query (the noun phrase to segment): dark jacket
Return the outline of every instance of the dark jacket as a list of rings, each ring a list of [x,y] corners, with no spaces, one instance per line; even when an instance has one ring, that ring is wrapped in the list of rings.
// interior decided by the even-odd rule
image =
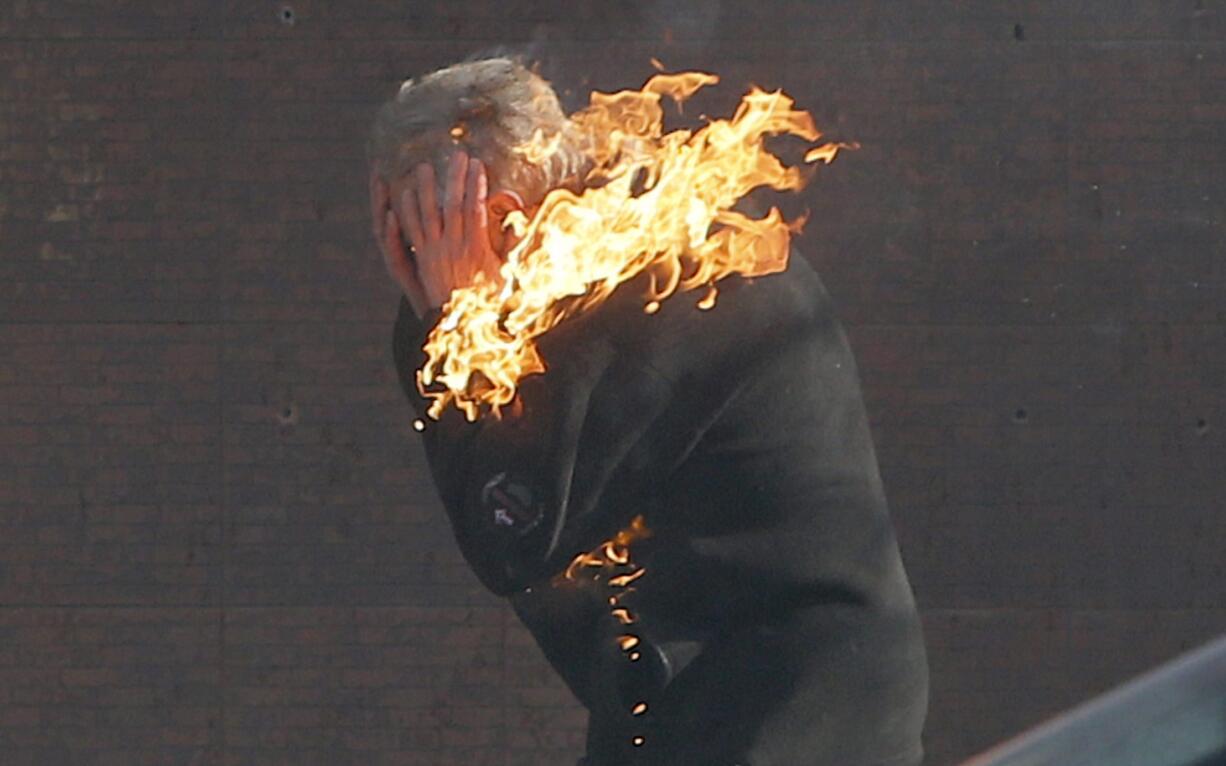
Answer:
[[[597,766],[911,766],[921,761],[920,735],[927,707],[927,667],[920,622],[890,523],[852,355],[818,274],[795,252],[785,272],[754,279],[726,278],[713,310],[696,309],[699,292],[674,295],[652,316],[643,311],[644,280],[627,281],[597,308],[562,323],[538,340],[548,371],[521,381],[521,413],[469,423],[452,407],[422,433],[427,458],[460,548],[484,586],[508,599],[551,662],[590,712],[587,762]],[[557,577],[577,553],[593,550],[637,516],[642,515],[652,536],[630,544],[632,566],[645,570],[621,600],[635,622],[611,616],[609,579],[559,581]],[[428,403],[416,390],[413,373],[424,363],[422,344],[439,311],[419,321],[402,298],[394,335],[395,360],[406,394],[421,418]],[[633,663],[617,640],[627,634],[639,640]]]

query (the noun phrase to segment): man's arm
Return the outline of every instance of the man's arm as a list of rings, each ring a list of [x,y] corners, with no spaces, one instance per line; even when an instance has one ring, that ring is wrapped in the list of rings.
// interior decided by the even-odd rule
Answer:
[[[605,302],[558,325],[536,340],[547,371],[522,379],[518,394],[523,407],[499,419],[488,413],[471,424],[452,406],[435,422],[424,415],[430,402],[417,391],[416,372],[425,363],[424,342],[440,313],[434,309],[420,321],[402,298],[392,346],[402,387],[425,427],[422,437],[431,469],[461,548],[485,586],[503,595],[561,571],[575,554],[593,548],[628,523],[658,491],[738,393],[761,372],[763,364],[810,330],[825,309],[823,297],[814,291],[812,270],[794,253],[787,273],[750,280],[732,277],[722,281],[720,297],[711,311],[698,310],[692,294],[675,295],[650,316],[643,311],[646,276],[622,284]]]
[[[372,230],[390,272],[403,289],[393,346],[400,382],[426,429],[423,436],[431,469],[463,552],[483,582],[495,592],[508,592],[565,564],[556,560],[576,546],[594,546],[588,526],[599,527],[594,509],[599,501],[606,510],[601,519],[617,519],[604,488],[667,398],[667,388],[657,376],[632,374],[625,365],[612,363],[616,352],[596,318],[610,313],[607,307],[571,319],[537,344],[551,366],[548,376],[530,376],[520,388],[514,415],[498,419],[490,415],[468,424],[455,410],[446,411],[439,422],[426,419],[427,399],[417,391],[416,374],[426,360],[422,347],[451,289],[469,283],[477,270],[496,275],[496,261],[490,248],[485,177],[482,164],[457,151],[450,162],[442,210],[436,204],[436,183],[429,165],[417,169],[398,200],[392,200],[388,184],[371,174]],[[638,483],[630,475],[623,475],[617,486],[626,493]],[[404,248],[402,221],[413,244],[412,253]]]
[[[610,303],[560,325],[539,340],[548,371],[523,379],[518,394],[521,406],[499,418],[487,413],[471,424],[452,406],[436,422],[425,415],[431,401],[417,390],[416,374],[426,360],[422,345],[441,312],[435,308],[419,319],[402,296],[393,335],[393,353],[401,386],[423,424],[422,440],[435,482],[463,553],[486,588],[504,595],[561,571],[576,552],[592,548],[634,516],[634,500],[659,467],[644,459],[645,449],[655,443],[647,436],[672,399],[672,385],[648,368],[626,361],[609,337],[608,320],[616,320],[619,307]]]

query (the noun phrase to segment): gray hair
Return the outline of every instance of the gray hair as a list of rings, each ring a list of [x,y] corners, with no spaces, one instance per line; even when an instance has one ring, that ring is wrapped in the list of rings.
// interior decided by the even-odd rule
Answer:
[[[552,86],[515,59],[498,57],[460,63],[403,83],[395,97],[378,108],[367,144],[367,159],[384,179],[403,176],[421,162],[433,163],[438,178],[444,177],[447,159],[459,147],[485,162],[491,190],[498,188],[516,191],[528,205],[539,202],[550,189],[576,183],[588,163],[576,130],[562,110]]]

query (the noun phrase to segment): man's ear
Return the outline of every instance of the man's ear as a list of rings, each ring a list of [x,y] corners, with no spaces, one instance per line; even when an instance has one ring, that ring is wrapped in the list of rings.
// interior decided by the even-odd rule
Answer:
[[[516,210],[523,210],[525,206],[521,196],[516,192],[512,190],[499,189],[489,196],[487,203],[491,219],[491,224],[500,229],[507,214]]]
[[[504,229],[506,216],[512,212],[524,210],[524,203],[519,194],[511,190],[499,189],[487,198],[486,203],[488,216],[487,233],[492,250],[497,254],[500,259],[504,259],[508,250],[513,244],[513,240]]]

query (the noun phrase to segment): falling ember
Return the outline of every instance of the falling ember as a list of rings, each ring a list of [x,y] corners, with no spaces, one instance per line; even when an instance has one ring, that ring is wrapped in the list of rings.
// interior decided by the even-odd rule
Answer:
[[[417,374],[418,389],[432,400],[427,414],[436,420],[450,403],[472,421],[488,410],[497,415],[514,400],[520,379],[547,369],[534,340],[568,317],[601,303],[618,285],[647,270],[653,287],[645,300],[645,312],[652,313],[673,293],[703,287],[708,291],[698,306],[707,310],[716,304],[716,282],[733,273],[751,277],[785,270],[791,237],[801,223],[784,221],[777,207],[758,220],[731,209],[745,194],[761,186],[796,192],[807,182],[800,168],[784,166],[763,144],[767,135],[790,134],[812,143],[822,137],[808,112],[793,109],[793,100],[781,92],[751,88],[731,118],[710,120],[699,129],[664,132],[661,99],[666,96],[679,105],[701,88],[718,82],[718,76],[697,72],[653,75],[639,91],[592,92],[589,107],[571,116],[567,126],[592,162],[582,194],[559,188],[548,193],[530,221],[519,211],[508,216],[506,224],[518,238],[495,280],[480,274],[472,284],[453,291],[425,345],[427,360]],[[527,162],[544,162],[558,149],[562,134],[538,135],[516,150]],[[805,162],[830,162],[846,144],[825,142],[806,151]]]
[[[579,580],[580,572],[592,568],[601,569],[590,579],[597,580],[606,567],[630,567],[632,571],[606,578],[608,587],[617,589],[618,593],[608,596],[607,601],[610,607],[609,614],[622,625],[629,625],[637,622],[637,617],[627,608],[619,605],[620,598],[636,590],[630,585],[645,575],[646,570],[633,564],[630,559],[630,546],[633,542],[652,536],[641,514],[631,521],[629,526],[621,530],[612,538],[590,551],[576,555],[565,571],[554,578],[554,585]],[[642,657],[637,648],[642,642],[638,636],[624,632],[616,638],[617,647],[623,652],[628,652],[628,659],[635,663]]]
[[[638,716],[643,714],[647,711],[648,705],[644,702],[638,702],[632,709],[632,715]]]
[[[413,422],[413,427],[415,431],[422,432],[425,430],[425,422],[420,419],[415,419]]]

